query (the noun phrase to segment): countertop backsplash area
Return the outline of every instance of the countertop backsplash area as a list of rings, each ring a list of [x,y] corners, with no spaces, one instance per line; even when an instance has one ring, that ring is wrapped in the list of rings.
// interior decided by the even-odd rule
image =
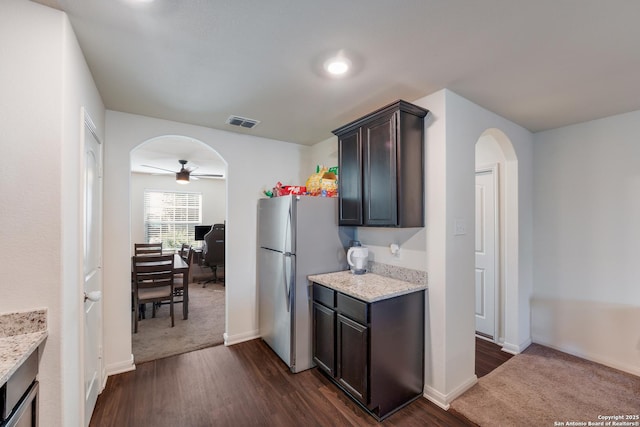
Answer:
[[[17,312],[2,314],[0,314],[0,338],[36,332],[42,332],[47,330],[47,309],[37,309],[32,311]]]
[[[428,282],[428,273],[424,271],[416,270],[403,267],[369,261],[368,264],[368,272],[382,276],[404,281],[415,284],[427,286]]]

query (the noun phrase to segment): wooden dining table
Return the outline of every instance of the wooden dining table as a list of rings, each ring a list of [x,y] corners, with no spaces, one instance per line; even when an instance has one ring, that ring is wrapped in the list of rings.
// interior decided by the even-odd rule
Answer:
[[[183,319],[186,320],[188,319],[189,309],[188,310],[189,296],[188,288],[189,279],[188,274],[189,270],[189,266],[185,260],[177,253],[174,254],[173,269],[173,274],[182,274],[183,280],[183,298],[182,302],[183,308]],[[133,274],[133,256],[132,258],[132,276]]]

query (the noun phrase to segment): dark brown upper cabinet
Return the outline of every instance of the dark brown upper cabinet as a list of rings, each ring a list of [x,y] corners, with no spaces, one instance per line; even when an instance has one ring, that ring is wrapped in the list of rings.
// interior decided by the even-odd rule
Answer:
[[[384,227],[424,227],[424,118],[429,111],[405,101],[399,100],[333,131],[338,137],[339,175],[339,225],[348,225]]]

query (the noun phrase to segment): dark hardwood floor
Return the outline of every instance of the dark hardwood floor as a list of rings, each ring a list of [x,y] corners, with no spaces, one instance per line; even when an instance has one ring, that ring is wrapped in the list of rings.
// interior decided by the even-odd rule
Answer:
[[[346,395],[315,369],[292,375],[285,365],[264,342],[258,339],[229,347],[219,346],[141,364],[134,371],[109,377],[104,392],[99,396],[90,426],[155,426],[203,427],[212,426],[365,426],[379,424],[349,399]],[[381,424],[392,426],[474,426],[470,422],[442,409],[422,397],[385,420]],[[476,338],[476,373],[480,378],[512,356],[499,350],[500,346]]]
[[[493,343],[476,337],[476,353],[475,372],[477,377],[479,378],[489,373],[512,357],[514,356],[501,350],[501,347]]]

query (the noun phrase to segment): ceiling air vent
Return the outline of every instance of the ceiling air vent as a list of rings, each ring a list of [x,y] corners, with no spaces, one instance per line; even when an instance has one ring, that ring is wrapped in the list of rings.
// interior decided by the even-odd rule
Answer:
[[[228,124],[245,128],[250,129],[254,127],[260,123],[260,121],[247,118],[238,116],[229,116],[229,117],[226,122]]]

